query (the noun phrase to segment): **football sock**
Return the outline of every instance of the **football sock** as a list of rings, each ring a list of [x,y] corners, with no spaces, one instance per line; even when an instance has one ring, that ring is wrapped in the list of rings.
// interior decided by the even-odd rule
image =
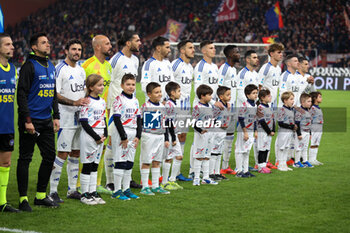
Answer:
[[[97,173],[99,172],[95,171],[97,172],[91,172],[90,175],[89,191],[89,193],[95,192],[96,191],[97,183]]]
[[[141,176],[142,186],[143,188],[148,187],[149,187],[148,183],[149,177],[149,173],[150,173],[148,168],[146,169],[141,169]]]
[[[310,146],[309,151],[309,161],[312,162],[316,161],[317,159],[318,147],[314,148],[311,148]]]
[[[242,167],[244,173],[248,172],[249,170],[249,153],[245,152],[246,153],[242,153],[242,159],[243,157],[242,161],[242,165],[243,169]]]
[[[50,194],[57,192],[57,189],[59,182],[62,170],[62,168],[64,164],[65,160],[62,159],[57,156],[56,157],[53,166],[53,167],[50,178]]]
[[[81,173],[80,176],[81,190],[82,194],[87,193],[89,193],[89,189],[90,177],[90,173],[89,175]]]
[[[171,175],[169,179],[169,181],[173,182],[176,181],[176,176],[179,174],[182,161],[183,160],[179,160],[175,159],[173,161]],[[163,178],[164,180],[164,177]]]
[[[258,164],[258,154],[259,152],[257,146],[257,140],[255,139],[253,144],[253,148],[254,156],[255,164]]]
[[[220,174],[220,170],[221,160],[222,155],[218,155],[216,161],[214,171],[215,169],[215,174]]]
[[[303,163],[304,162],[308,161],[308,158],[307,149],[303,149],[301,152],[301,158],[303,159]]]
[[[24,200],[28,201],[28,197],[26,196],[21,196],[19,201],[21,204]]]
[[[165,185],[168,181],[169,174],[171,166],[171,163],[165,162],[163,163],[162,174],[163,178],[162,180],[162,184]]]
[[[194,169],[193,167],[195,177],[193,178],[198,179],[200,178],[200,173],[202,165],[203,160],[202,162],[202,160],[194,159]]]
[[[79,158],[73,157],[68,157],[67,166],[68,187],[69,190],[76,191],[76,186],[78,177],[79,167]]]
[[[194,172],[194,161],[197,160],[193,158],[193,144],[191,145],[190,154],[190,166],[189,173],[192,174],[190,173]]]
[[[114,183],[113,182],[113,167],[114,169],[113,158],[112,149],[110,145],[107,145],[105,152],[104,158],[105,166],[106,180],[106,184]]]
[[[124,191],[130,188],[130,183],[131,179],[132,169],[128,169],[130,170],[124,170],[123,183],[123,191]]]
[[[203,178],[204,179],[209,179],[209,162],[210,164],[209,160],[203,160],[202,164]]]
[[[114,190],[115,192],[120,190],[122,185],[122,180],[124,175],[124,171],[126,170],[123,169],[113,169],[114,183]]]
[[[36,199],[41,200],[45,198],[46,196],[46,192],[37,192],[36,195]]]
[[[234,135],[228,135],[230,136],[226,136],[224,142],[223,158],[222,165],[222,169],[227,169],[229,166],[229,161],[232,149],[233,139],[234,141]]]
[[[300,162],[301,155],[301,151],[296,151],[295,154],[295,161],[294,162],[296,163]]]
[[[214,172],[216,162],[217,156],[216,154],[212,154],[210,157],[209,164],[209,173],[210,175],[215,173]]]
[[[279,156],[280,148],[279,150],[277,143],[277,139],[275,142],[275,165],[278,161],[279,163]]]
[[[182,154],[184,154],[184,152],[185,142],[180,142],[180,143]]]
[[[159,181],[160,173],[160,169],[159,167],[157,168],[151,168],[152,178],[152,188],[154,189],[159,187]]]
[[[236,152],[235,154],[235,158],[236,166],[237,173],[243,171],[243,163],[242,165],[243,161],[243,154],[241,153]]]
[[[9,177],[10,167],[0,167],[0,205],[3,205],[7,203],[6,195],[7,187],[9,179]]]

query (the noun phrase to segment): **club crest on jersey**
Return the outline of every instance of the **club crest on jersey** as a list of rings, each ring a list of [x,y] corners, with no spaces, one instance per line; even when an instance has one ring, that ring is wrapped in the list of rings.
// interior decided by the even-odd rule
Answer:
[[[159,110],[155,111],[157,112],[153,111],[145,111],[143,114],[143,127],[146,129],[160,129],[161,127],[161,114]]]

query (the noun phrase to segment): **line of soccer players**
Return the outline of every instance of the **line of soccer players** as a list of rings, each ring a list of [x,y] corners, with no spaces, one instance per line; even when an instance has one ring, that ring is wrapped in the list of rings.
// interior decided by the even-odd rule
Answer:
[[[84,204],[93,205],[105,203],[99,194],[104,192],[119,200],[139,199],[130,189],[132,171],[137,146],[142,136],[140,165],[142,188],[140,193],[145,195],[168,194],[173,190],[183,189],[176,181],[193,181],[193,185],[208,184],[217,185],[219,180],[227,179],[224,174],[234,174],[238,177],[253,177],[249,167],[249,152],[253,146],[256,169],[261,173],[270,173],[272,168],[276,168],[269,160],[271,140],[275,133],[275,122],[280,126],[275,145],[277,168],[282,171],[292,170],[287,165],[287,161],[297,167],[311,167],[322,164],[317,161],[317,152],[322,133],[323,116],[318,104],[322,102],[322,95],[314,90],[313,77],[308,75],[308,61],[291,54],[285,58],[286,70],[282,75],[279,64],[282,60],[284,47],[280,44],[271,44],[268,49],[270,61],[261,67],[258,74],[255,70],[259,64],[257,52],[250,50],[243,55],[246,65],[238,74],[234,66],[239,62],[239,52],[237,46],[227,45],[223,51],[227,60],[219,69],[213,61],[216,51],[213,42],[204,41],[199,45],[204,58],[193,68],[190,62],[194,57],[194,45],[190,40],[181,41],[178,45],[179,58],[171,62],[167,58],[170,52],[170,44],[167,38],[158,37],[152,41],[153,55],[142,65],[141,84],[146,100],[141,109],[135,95],[139,61],[135,55],[141,44],[139,36],[134,32],[125,32],[118,43],[120,51],[108,61],[112,47],[108,38],[102,35],[95,36],[92,41],[94,56],[86,60],[82,66],[78,64],[83,48],[80,40],[70,40],[65,47],[66,59],[56,66],[54,88],[46,82],[52,77],[40,75],[35,80],[39,88],[32,90],[35,97],[57,97],[59,103],[60,121],[57,143],[58,154],[55,159],[45,160],[52,167],[49,196],[38,191],[34,204],[50,207],[58,207],[63,200],[58,196],[57,189],[63,165],[67,158],[68,189],[67,198],[80,199]],[[14,128],[10,127],[1,131],[1,139],[0,169],[1,175],[0,210],[12,212],[19,211],[6,203],[6,191],[13,140]],[[12,38],[2,33],[0,39],[1,57],[1,80],[7,80],[4,85],[15,85],[12,80],[16,74],[8,60],[13,56]],[[186,138],[189,128],[187,122],[193,119],[194,139],[190,155],[190,179],[181,174],[181,166]],[[14,87],[4,86],[1,96],[1,108],[12,109],[4,119],[13,118]],[[237,137],[235,148],[236,169],[231,169],[229,162],[236,129]],[[26,196],[21,196],[19,210],[32,212]],[[101,186],[102,162],[105,162],[106,187]],[[191,113],[190,97],[193,81],[196,95]],[[40,132],[27,128],[27,132],[40,139]],[[46,34],[36,35],[37,43],[47,39]],[[312,138],[308,157],[307,153],[310,133]],[[82,165],[79,184],[79,157]],[[33,43],[32,48],[35,53],[38,45]],[[149,181],[150,168],[153,177]],[[12,120],[7,126],[14,125]],[[78,193],[77,182],[81,189]],[[41,189],[47,185],[48,179]],[[8,73],[9,66],[12,73]],[[256,101],[259,96],[258,106]]]

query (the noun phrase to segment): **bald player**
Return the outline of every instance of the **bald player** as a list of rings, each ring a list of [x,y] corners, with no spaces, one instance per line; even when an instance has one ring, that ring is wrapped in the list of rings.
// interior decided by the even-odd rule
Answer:
[[[112,68],[110,64],[105,58],[112,56],[112,46],[110,42],[109,38],[103,35],[96,35],[92,40],[92,44],[94,55],[85,61],[82,65],[85,71],[87,78],[91,74],[96,74],[101,75],[104,79],[104,90],[101,96],[107,102],[108,91],[110,83],[112,71]],[[98,168],[97,187],[97,192],[104,193],[112,195],[112,191],[105,189],[101,184],[102,170],[105,162],[104,153],[103,154]],[[107,114],[108,116],[108,111]]]

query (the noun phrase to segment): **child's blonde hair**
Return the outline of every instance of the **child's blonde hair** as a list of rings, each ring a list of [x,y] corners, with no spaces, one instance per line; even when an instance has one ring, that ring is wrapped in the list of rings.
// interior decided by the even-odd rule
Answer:
[[[287,100],[292,96],[294,96],[293,92],[289,91],[285,92],[284,92],[281,97],[282,102],[284,103],[285,100]]]
[[[94,86],[102,79],[103,79],[103,77],[97,74],[91,74],[87,77],[86,82],[86,97],[90,95],[91,91],[90,88]]]

